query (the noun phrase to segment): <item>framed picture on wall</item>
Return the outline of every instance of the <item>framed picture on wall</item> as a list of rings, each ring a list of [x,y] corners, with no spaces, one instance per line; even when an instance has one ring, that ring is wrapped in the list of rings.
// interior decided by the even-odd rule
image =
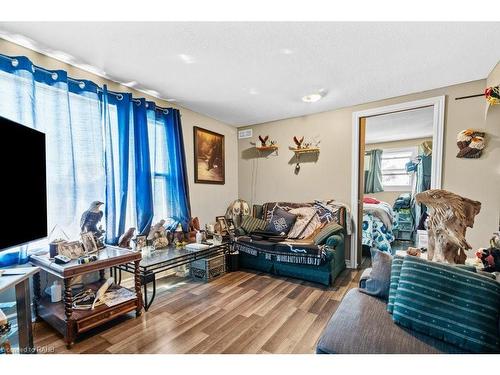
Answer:
[[[217,184],[225,184],[225,162],[224,139],[224,135],[220,134],[198,127],[194,127],[194,167],[195,183]]]

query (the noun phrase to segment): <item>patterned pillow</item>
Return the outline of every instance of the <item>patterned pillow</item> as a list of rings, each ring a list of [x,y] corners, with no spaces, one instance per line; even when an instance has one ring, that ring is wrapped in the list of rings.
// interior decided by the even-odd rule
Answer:
[[[498,323],[500,315],[500,283],[472,272],[446,264],[431,262],[416,257],[406,256],[402,265],[393,312],[393,320],[400,325],[439,339],[474,353],[500,353],[500,338],[498,330]]]
[[[306,229],[309,225],[315,216],[317,217],[317,222],[321,223],[320,222],[315,209],[311,207],[303,207],[299,208],[293,209],[288,212],[297,216],[297,218],[293,226],[289,232],[287,237],[290,239],[301,239],[305,237],[304,233]]]
[[[251,233],[257,230],[264,230],[267,224],[265,220],[246,215],[247,216],[243,216],[241,227],[246,233]]]
[[[273,212],[270,220],[266,227],[266,231],[281,235],[286,235],[290,230],[294,224],[296,220],[297,216],[286,211],[280,207],[276,207]]]
[[[343,230],[342,226],[334,222],[333,222],[324,226],[320,232],[314,237],[314,243],[317,245],[321,245],[325,243],[328,238],[334,234]]]
[[[399,279],[402,265],[403,263],[404,257],[397,255],[393,257],[391,268],[390,284],[387,308],[387,311],[392,314],[394,306],[394,301],[396,297],[397,288],[399,283]]]

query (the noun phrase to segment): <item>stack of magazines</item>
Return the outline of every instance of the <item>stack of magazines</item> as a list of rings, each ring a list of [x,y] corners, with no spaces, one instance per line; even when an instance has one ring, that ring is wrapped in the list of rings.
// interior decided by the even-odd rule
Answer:
[[[114,289],[110,288],[104,295],[104,296],[94,304],[94,302],[96,295],[94,290],[90,289],[83,290],[75,295],[73,299],[73,309],[86,310],[91,309],[93,304],[95,308],[96,307],[104,304],[109,307],[117,305],[126,301],[131,300],[136,298],[136,294],[130,290],[125,288],[118,288]]]

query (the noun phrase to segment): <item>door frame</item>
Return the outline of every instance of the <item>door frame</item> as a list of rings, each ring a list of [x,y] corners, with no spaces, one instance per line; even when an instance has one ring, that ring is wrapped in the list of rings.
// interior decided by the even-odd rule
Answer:
[[[358,250],[358,236],[359,232],[358,223],[358,210],[361,203],[359,199],[359,169],[360,165],[359,161],[360,153],[360,119],[380,115],[432,106],[434,107],[433,118],[433,139],[431,185],[431,189],[440,189],[442,184],[442,171],[443,157],[444,135],[444,127],[445,105],[446,98],[445,95],[391,105],[353,112],[352,117],[353,132],[352,137],[352,162],[351,185],[351,203],[352,225],[350,267],[355,268],[359,267]]]

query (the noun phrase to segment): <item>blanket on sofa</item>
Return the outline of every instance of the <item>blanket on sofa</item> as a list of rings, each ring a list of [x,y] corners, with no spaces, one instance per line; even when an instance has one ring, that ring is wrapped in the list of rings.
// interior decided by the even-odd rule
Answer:
[[[314,207],[319,216],[321,223],[325,224],[326,223],[335,222],[342,226],[349,235],[351,231],[351,225],[350,211],[345,204],[332,200],[323,201],[315,200],[317,201],[305,203],[283,202],[268,202],[263,204],[263,219],[267,221],[271,219],[273,211],[277,206],[287,211],[303,207]]]
[[[237,238],[234,244],[234,249],[254,256],[261,254],[265,255],[266,259],[271,260],[275,260],[279,262],[312,265],[320,265],[325,261],[326,257],[325,245],[316,245],[313,243],[287,242],[289,241],[276,242],[264,240],[257,240],[247,236],[243,236]]]

